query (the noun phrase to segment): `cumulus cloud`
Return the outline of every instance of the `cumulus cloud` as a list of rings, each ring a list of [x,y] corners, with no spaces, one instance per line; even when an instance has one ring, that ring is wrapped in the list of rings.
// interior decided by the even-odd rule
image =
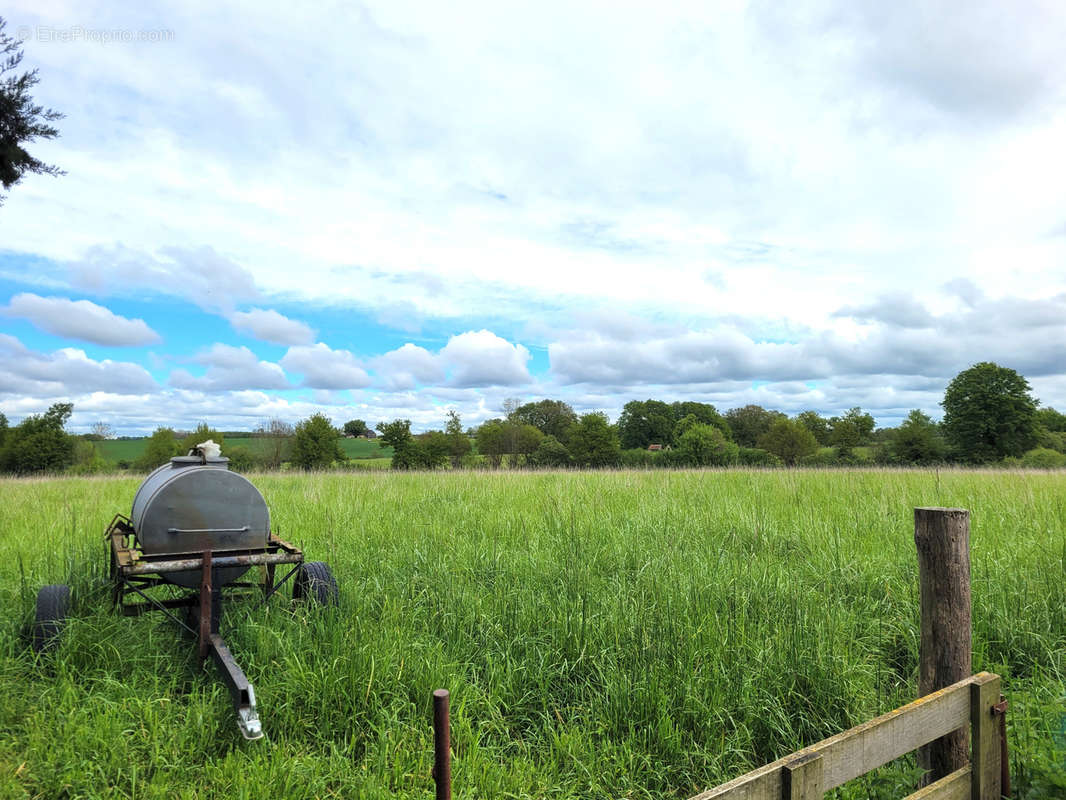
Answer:
[[[319,342],[311,346],[298,346],[290,348],[280,362],[286,369],[303,374],[303,386],[315,389],[354,389],[368,386],[373,381],[351,352],[346,350],[334,350],[324,343]]]
[[[86,300],[73,301],[63,297],[44,297],[30,293],[21,293],[14,296],[6,307],[0,310],[9,316],[27,319],[40,329],[56,335],[111,346],[135,346],[153,344],[161,341],[161,337],[141,319],[129,319],[115,314],[106,308]]]
[[[247,312],[233,312],[229,318],[231,324],[236,331],[248,334],[260,340],[283,345],[310,345],[314,340],[314,330],[304,322],[291,319],[274,310],[254,308]]]
[[[152,391],[158,387],[151,375],[140,365],[109,360],[97,361],[88,357],[84,351],[72,348],[64,348],[51,353],[43,353],[26,348],[16,337],[0,334],[0,396],[60,397],[87,392],[106,392],[114,394],[135,394]]]
[[[372,364],[381,383],[387,390],[399,392],[429,385],[437,391],[518,386],[529,384],[533,380],[527,366],[530,356],[529,350],[519,343],[512,343],[488,330],[470,331],[452,337],[436,355],[423,347],[408,343],[375,359]]]
[[[566,383],[594,383],[616,385],[713,383],[724,380],[802,380],[813,376],[824,377],[829,369],[827,362],[808,359],[801,345],[790,343],[757,342],[733,329],[724,327],[713,330],[676,332],[636,341],[589,332],[580,333],[550,344],[548,348],[552,373]]]
[[[128,292],[133,289],[145,290],[178,296],[188,300],[206,310],[228,312],[239,301],[256,298],[259,294],[253,275],[249,270],[208,246],[193,247],[169,246],[159,248],[155,255],[117,243],[110,245],[93,245],[81,260],[72,261],[68,266],[75,283],[89,291],[115,294]]]
[[[217,343],[208,350],[198,355],[194,360],[207,367],[204,376],[195,376],[185,369],[179,368],[172,371],[169,382],[171,386],[181,389],[192,389],[208,392],[254,389],[283,389],[291,388],[280,365],[261,360],[247,347],[238,347]]]
[[[373,366],[375,373],[390,391],[400,391],[412,389],[421,384],[432,384],[442,381],[446,373],[439,357],[431,353],[426,349],[411,343],[405,343],[402,347],[384,354],[373,361]]]
[[[1066,348],[1066,294],[1039,300],[1012,298],[978,300],[975,306],[934,317],[903,298],[886,298],[860,309],[842,309],[838,314],[859,319],[869,324],[846,335],[829,329],[784,342],[760,340],[731,326],[679,331],[666,329],[636,341],[627,335],[612,335],[610,326],[595,330],[571,331],[548,346],[552,374],[563,383],[619,386],[699,384],[728,380],[785,382],[839,379],[848,376],[877,376],[882,383],[892,382],[887,376],[927,376],[946,381],[960,370],[980,360],[992,360],[1034,377],[1062,372],[1061,354]]]
[[[485,329],[478,331],[471,331],[452,337],[440,352],[440,357],[450,370],[450,384],[459,387],[488,386],[515,386],[529,383],[531,379],[527,366],[530,356],[529,350],[520,344],[513,344],[491,332]]]

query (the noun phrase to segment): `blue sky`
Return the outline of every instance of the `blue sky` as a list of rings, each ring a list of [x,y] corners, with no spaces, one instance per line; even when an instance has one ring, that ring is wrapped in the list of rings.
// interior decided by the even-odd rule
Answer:
[[[67,170],[63,177],[28,176],[0,206],[0,410],[14,421],[62,399],[75,403],[74,430],[102,420],[128,433],[206,422],[246,430],[274,416],[295,421],[320,409],[335,420],[411,418],[416,428],[440,427],[452,407],[471,425],[498,414],[505,399],[556,398],[615,417],[626,400],[652,397],[836,414],[858,404],[891,425],[917,407],[934,415],[950,377],[975,362],[991,359],[1025,374],[1042,403],[1066,409],[1066,54],[1066,15],[1056,3],[975,3],[961,16],[953,3],[720,2],[647,7],[593,3],[343,4],[316,11],[269,3],[173,4],[18,2],[4,12],[9,32],[25,38],[25,65],[41,70],[35,99],[66,114],[57,140],[35,143],[30,152]]]

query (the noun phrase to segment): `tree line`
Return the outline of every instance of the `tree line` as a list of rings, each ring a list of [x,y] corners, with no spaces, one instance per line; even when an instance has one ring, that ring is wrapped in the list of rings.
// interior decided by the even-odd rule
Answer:
[[[392,449],[392,469],[489,468],[565,468],[741,466],[997,464],[1043,468],[1066,467],[1066,416],[1053,408],[1040,408],[1026,380],[1014,370],[985,361],[959,373],[947,386],[942,402],[943,418],[939,423],[915,408],[899,426],[876,429],[874,418],[858,406],[839,416],[826,417],[810,410],[791,416],[753,404],[720,412],[713,405],[694,401],[631,400],[614,423],[600,411],[578,415],[566,401],[547,399],[525,403],[506,400],[502,416],[464,430],[459,412],[448,410],[443,430],[412,433],[408,418],[378,423],[379,441]],[[203,423],[184,436],[167,427],[156,428],[139,457],[123,466],[146,472],[210,438],[222,446],[232,469],[242,471],[282,469],[329,469],[349,463],[339,444],[340,436],[366,436],[371,431],[364,420],[349,420],[339,429],[321,412],[293,425],[275,418],[242,435],[260,439],[257,448],[225,444],[225,433]],[[87,435],[73,436],[64,431],[74,406],[62,402],[11,427],[0,413],[0,472],[15,474],[68,471],[80,475],[108,469],[95,444],[102,438],[113,438],[108,426],[98,422]]]
[[[1052,408],[1040,408],[1026,380],[1014,370],[984,361],[958,374],[947,387],[941,403],[945,417],[939,422],[915,408],[898,427],[876,429],[874,418],[858,406],[839,416],[825,417],[811,409],[792,416],[752,404],[720,413],[712,404],[690,401],[670,403],[654,399],[629,401],[614,424],[601,412],[579,415],[566,402],[548,399],[523,404],[507,400],[502,417],[488,420],[464,435],[458,414],[450,410],[445,430],[412,435],[408,419],[379,424],[383,441],[394,448],[392,468],[403,469],[471,466],[549,468],[734,466],[928,465],[945,463],[988,464],[1045,468],[1066,467],[1066,416]]]

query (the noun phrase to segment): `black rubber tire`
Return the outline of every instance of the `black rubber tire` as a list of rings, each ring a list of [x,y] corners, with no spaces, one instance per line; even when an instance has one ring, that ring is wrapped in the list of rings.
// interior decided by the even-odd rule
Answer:
[[[32,629],[31,644],[34,652],[43,653],[54,647],[57,638],[68,616],[70,605],[70,588],[66,585],[46,585],[39,590],[36,603],[36,614]]]
[[[293,600],[306,600],[320,605],[335,606],[339,604],[339,591],[337,582],[327,564],[323,562],[304,562],[298,569],[294,577],[293,590]]]

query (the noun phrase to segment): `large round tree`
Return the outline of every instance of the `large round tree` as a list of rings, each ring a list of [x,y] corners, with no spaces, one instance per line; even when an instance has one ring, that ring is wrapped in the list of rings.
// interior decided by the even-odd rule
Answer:
[[[974,463],[985,463],[1002,459],[1008,456],[1019,456],[1034,445],[1035,437],[1036,402],[1029,393],[1030,387],[1025,378],[1013,370],[990,362],[981,362],[958,374],[947,387],[942,405],[945,411],[942,426],[945,436],[961,459]]]

